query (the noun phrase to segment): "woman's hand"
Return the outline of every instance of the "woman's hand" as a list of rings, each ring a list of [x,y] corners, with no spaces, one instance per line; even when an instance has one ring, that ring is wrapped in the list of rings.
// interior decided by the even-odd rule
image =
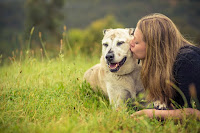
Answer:
[[[138,111],[131,115],[131,117],[139,116],[144,115],[145,115],[150,118],[153,118],[153,116],[155,113],[156,109],[146,109]]]

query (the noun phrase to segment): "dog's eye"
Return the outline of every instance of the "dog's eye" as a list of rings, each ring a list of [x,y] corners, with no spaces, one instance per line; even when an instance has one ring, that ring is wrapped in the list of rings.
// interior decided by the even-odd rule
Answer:
[[[107,43],[103,43],[103,46],[108,47],[108,44]]]
[[[117,43],[117,46],[119,46],[125,42],[123,41],[121,41]]]

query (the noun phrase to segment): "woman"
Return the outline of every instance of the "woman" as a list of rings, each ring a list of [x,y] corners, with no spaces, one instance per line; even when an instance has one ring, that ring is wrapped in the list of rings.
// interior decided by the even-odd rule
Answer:
[[[157,117],[165,118],[170,116],[180,118],[184,115],[196,114],[200,120],[200,110],[199,106],[200,96],[200,48],[196,47],[191,43],[184,38],[179,31],[173,22],[167,17],[165,15],[156,13],[144,17],[139,20],[136,27],[134,34],[134,39],[130,43],[133,54],[136,58],[141,60],[142,62],[141,79],[148,96],[146,97],[151,101],[159,101],[163,104],[167,105],[168,109],[172,110],[166,110],[148,109],[137,112],[131,116],[145,114],[150,117],[156,116]],[[190,101],[191,97],[196,102],[195,106],[199,109],[193,109]],[[185,104],[186,108],[180,110]]]

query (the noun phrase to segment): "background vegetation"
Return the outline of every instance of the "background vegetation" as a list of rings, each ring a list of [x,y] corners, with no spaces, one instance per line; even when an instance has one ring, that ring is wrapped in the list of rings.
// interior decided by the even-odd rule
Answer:
[[[88,84],[83,81],[83,73],[90,67],[99,62],[99,58],[101,54],[101,40],[103,36],[102,30],[107,28],[130,27],[135,27],[138,19],[147,14],[155,12],[163,13],[170,17],[178,26],[181,32],[189,39],[200,45],[200,24],[200,2],[196,0],[113,0],[49,0],[1,0],[0,3],[0,66],[0,132],[99,132],[192,132],[196,133],[200,132],[200,123],[192,116],[188,118],[183,118],[183,121],[175,121],[172,119],[161,121],[154,119],[150,119],[143,116],[135,118],[130,118],[130,114],[136,111],[132,108],[124,108],[117,111],[112,110],[106,98],[100,93],[94,93]]]
[[[25,49],[27,44],[27,40],[29,40],[29,33],[32,27],[36,27],[32,37],[32,44],[30,47],[33,49],[39,49],[42,47],[38,35],[41,31],[45,43],[48,50],[52,52],[52,56],[56,55],[54,50],[58,48],[64,30],[62,26],[67,26],[67,33],[77,34],[75,38],[73,35],[68,38],[72,47],[77,46],[74,42],[81,41],[78,39],[85,39],[84,44],[86,48],[94,46],[91,42],[93,41],[99,44],[101,43],[102,29],[106,28],[125,27],[134,27],[139,19],[146,14],[157,12],[162,13],[170,17],[178,27],[184,36],[198,45],[200,45],[200,1],[198,0],[124,0],[50,0],[0,0],[0,17],[1,15],[0,24],[0,55],[2,54],[4,59],[11,55],[12,51],[17,50]],[[113,17],[112,23],[106,24],[106,23],[99,25],[99,23],[94,23],[98,20],[109,19],[109,17]],[[97,49],[95,45],[95,49],[101,50],[100,46]],[[96,28],[96,32],[93,31],[92,28]],[[107,22],[112,20],[103,20]],[[94,38],[93,34],[97,35]],[[91,36],[93,37],[86,39]],[[89,35],[92,31],[93,33]]]

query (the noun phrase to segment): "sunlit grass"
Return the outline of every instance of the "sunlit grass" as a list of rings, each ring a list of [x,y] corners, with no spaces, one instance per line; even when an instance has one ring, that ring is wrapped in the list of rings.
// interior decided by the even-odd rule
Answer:
[[[99,62],[99,57],[89,57],[81,55],[69,56],[60,55],[56,58],[48,61],[35,58],[30,56],[21,61],[14,61],[9,65],[3,65],[0,69],[0,132],[96,132],[154,132],[192,132],[196,133],[200,131],[200,124],[197,120],[188,118],[181,122],[174,122],[173,120],[159,121],[155,119],[149,119],[143,116],[141,116],[136,119],[130,118],[132,110],[122,109],[118,111],[112,110],[109,105],[108,100],[99,93],[95,93],[91,90],[89,85],[83,81],[83,75],[86,70],[93,65]]]

